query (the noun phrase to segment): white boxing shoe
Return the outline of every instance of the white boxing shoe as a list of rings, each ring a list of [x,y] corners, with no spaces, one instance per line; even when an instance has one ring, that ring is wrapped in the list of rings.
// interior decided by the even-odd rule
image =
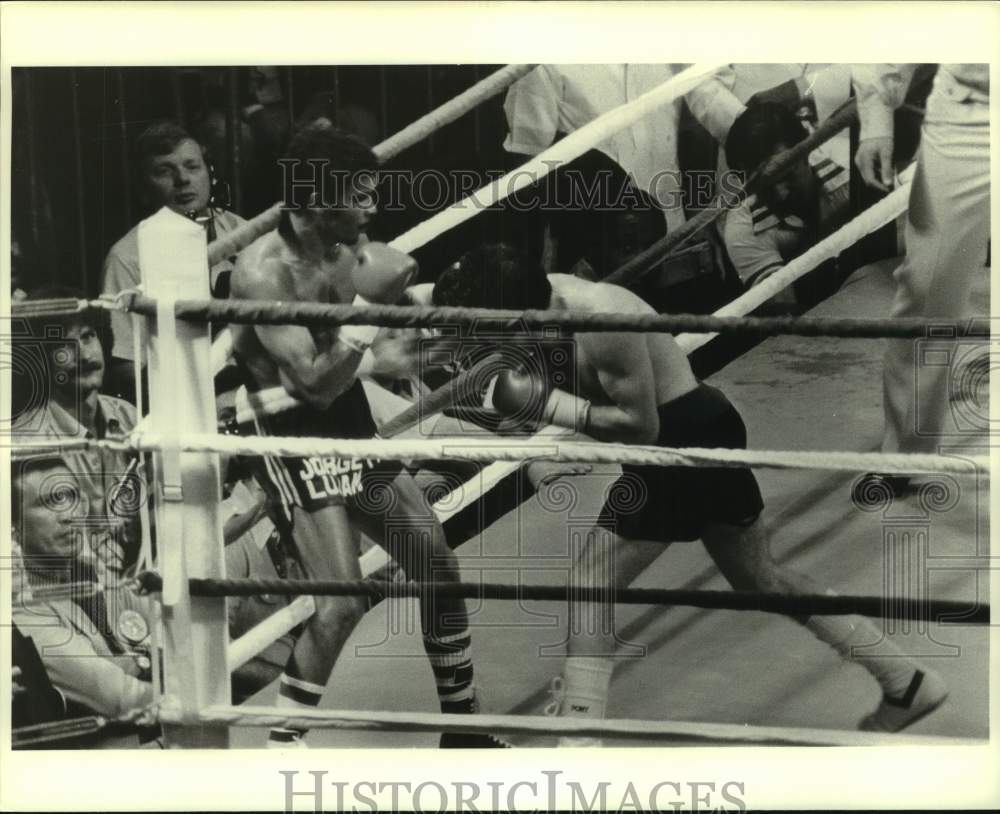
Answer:
[[[562,717],[566,701],[565,684],[563,676],[555,676],[550,685],[549,691],[551,699],[544,709],[545,715],[552,717]],[[576,736],[563,736],[558,738],[557,744],[558,748],[596,748],[603,747],[603,741],[599,738]],[[569,717],[576,717],[570,713]]]
[[[861,731],[882,732],[898,732],[915,723],[938,709],[948,697],[948,688],[943,678],[935,672],[928,669],[916,669],[908,687],[903,695],[896,698],[884,695],[877,709],[862,720],[858,727]]]

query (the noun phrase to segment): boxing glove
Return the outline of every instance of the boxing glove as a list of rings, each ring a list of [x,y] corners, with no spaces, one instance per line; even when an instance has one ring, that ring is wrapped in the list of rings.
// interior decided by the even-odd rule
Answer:
[[[356,294],[353,305],[395,304],[400,298],[417,270],[417,265],[413,258],[383,243],[369,243],[357,252],[358,263],[352,272],[351,278]],[[340,340],[361,354],[369,348],[380,330],[380,326],[368,325],[342,326],[339,333]]]
[[[497,411],[506,417],[537,418],[544,424],[553,424],[584,432],[589,418],[590,402],[584,399],[558,389],[549,390],[547,383],[539,377],[523,370],[507,370],[498,375],[493,394],[493,404]]]

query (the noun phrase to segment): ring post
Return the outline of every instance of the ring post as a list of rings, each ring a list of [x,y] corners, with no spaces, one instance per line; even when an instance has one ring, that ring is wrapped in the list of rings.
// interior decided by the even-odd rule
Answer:
[[[181,720],[195,721],[199,710],[208,705],[231,703],[227,660],[228,636],[225,598],[191,597],[188,588],[189,577],[223,577],[224,569],[220,507],[220,466],[218,453],[179,453],[178,444],[180,430],[216,433],[216,415],[210,357],[209,324],[174,320],[173,303],[180,296],[210,297],[205,230],[198,224],[165,208],[140,224],[138,235],[140,268],[146,293],[158,301],[157,318],[151,321],[149,357],[150,420],[162,442],[162,450],[154,455],[158,564],[163,576],[162,615],[164,634],[164,699],[179,710]],[[228,748],[228,728],[194,725],[165,725],[164,732],[168,745],[187,748]]]

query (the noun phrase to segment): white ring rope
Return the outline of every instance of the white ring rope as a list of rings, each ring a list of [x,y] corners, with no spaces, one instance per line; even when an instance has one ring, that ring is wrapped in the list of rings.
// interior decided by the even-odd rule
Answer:
[[[481,732],[506,735],[549,735],[648,740],[674,739],[793,745],[867,746],[936,745],[982,745],[984,741],[971,739],[802,728],[754,726],[737,724],[672,721],[647,721],[635,719],[591,719],[529,715],[478,714],[474,715],[360,710],[301,710],[292,715],[277,707],[243,706],[208,706],[193,715],[183,715],[170,703],[160,705],[159,716],[162,721],[190,724],[203,723],[238,726],[426,732]]]
[[[934,454],[803,450],[748,450],[717,448],[678,448],[613,443],[504,438],[444,437],[429,439],[341,439],[286,437],[249,437],[193,433],[181,435],[176,441],[181,452],[214,453],[229,455],[295,457],[336,457],[356,459],[498,461],[547,461],[665,466],[720,467],[749,467],[853,472],[871,470],[892,474],[929,475],[943,473],[968,476],[989,473],[989,456],[954,457]],[[152,432],[131,434],[126,441],[86,439],[16,441],[11,447],[13,455],[86,449],[155,451],[173,447],[174,439]]]
[[[910,185],[916,167],[912,164],[900,177],[902,184],[891,193],[861,213],[839,229],[794,259],[763,281],[725,306],[714,312],[714,316],[745,316],[800,278],[817,268],[820,264],[839,255],[862,238],[885,225],[907,210],[909,201]],[[676,339],[681,348],[689,354],[709,342],[719,334],[713,333],[679,334]]]
[[[578,129],[516,169],[419,224],[391,241],[389,245],[406,253],[410,253],[489,207],[540,180],[555,168],[570,161],[656,109],[669,103],[691,90],[726,63],[698,63],[680,72],[662,84],[633,101],[611,110]]]
[[[287,605],[269,616],[240,637],[230,642],[228,648],[228,662],[230,671],[234,671],[249,661],[275,641],[312,616],[315,611],[315,601],[312,596],[304,595],[297,597]]]
[[[374,151],[379,158],[384,161],[394,157],[406,149],[422,141],[441,128],[456,120],[529,73],[537,66],[533,64],[511,64],[495,72],[430,112],[419,118],[375,147]]]
[[[381,161],[386,160],[421,141],[440,128],[459,118],[531,71],[536,66],[527,64],[516,64],[506,66],[478,82],[462,93],[418,119],[383,142],[373,147],[373,151]],[[208,246],[209,263],[213,265],[226,257],[240,252],[256,239],[277,227],[284,204],[280,201]]]

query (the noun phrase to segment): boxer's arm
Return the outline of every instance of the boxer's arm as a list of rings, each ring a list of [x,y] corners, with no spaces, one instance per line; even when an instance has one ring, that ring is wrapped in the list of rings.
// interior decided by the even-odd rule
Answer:
[[[281,382],[289,394],[319,409],[325,409],[353,383],[363,353],[346,343],[334,341],[322,349],[318,348],[311,332],[306,327],[295,325],[257,325],[254,330],[263,347],[278,369]],[[297,299],[290,286],[283,285],[280,263],[264,263],[259,274],[234,276],[234,293],[238,292],[240,297],[276,301],[293,301]]]
[[[648,347],[642,333],[603,333],[578,336],[588,360],[596,370],[602,389],[613,403],[608,405],[592,403],[585,431],[600,440],[629,443],[654,443],[659,433],[659,419],[657,409],[654,373]]]

